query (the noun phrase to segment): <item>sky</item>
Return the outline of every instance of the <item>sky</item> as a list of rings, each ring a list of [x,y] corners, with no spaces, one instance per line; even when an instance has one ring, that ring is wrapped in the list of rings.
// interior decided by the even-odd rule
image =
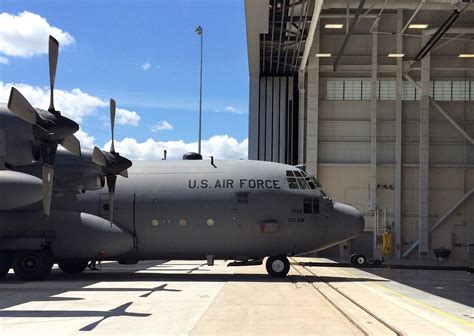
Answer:
[[[46,109],[49,105],[49,77],[47,49],[49,35],[54,35],[61,44],[55,86],[55,108],[81,125],[81,130],[76,135],[81,141],[82,149],[89,149],[96,145],[108,151],[110,144],[109,100],[113,98],[117,101],[116,138],[115,149],[133,159],[161,159],[166,148],[170,158],[178,158],[187,151],[197,151],[199,95],[200,38],[194,31],[199,24],[203,27],[203,155],[212,155],[222,159],[246,159],[248,143],[248,70],[243,0],[143,0],[139,1],[107,0],[96,1],[90,0],[46,0],[40,1],[0,0],[0,102],[7,102],[10,90],[13,85],[36,107]]]

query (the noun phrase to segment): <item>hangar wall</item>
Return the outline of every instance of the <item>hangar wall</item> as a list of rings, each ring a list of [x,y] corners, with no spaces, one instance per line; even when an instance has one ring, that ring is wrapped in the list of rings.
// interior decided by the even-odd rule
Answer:
[[[263,160],[284,163],[297,161],[297,134],[298,128],[293,126],[298,122],[297,109],[297,96],[294,95],[295,90],[293,77],[271,76],[257,76],[251,79],[250,110],[250,119],[249,136],[251,140],[249,146],[249,159],[254,160]]]
[[[372,254],[377,258],[383,253],[375,240],[370,238],[375,230],[381,233],[386,230],[392,234],[394,246],[391,257],[399,257],[433,259],[435,248],[449,248],[452,252],[450,259],[472,260],[474,236],[474,197],[469,197],[430,234],[430,230],[443,215],[474,188],[474,145],[431,104],[426,117],[422,115],[423,94],[414,88],[403,76],[403,62],[398,70],[396,61],[385,56],[396,51],[397,35],[363,34],[363,26],[360,31],[347,44],[344,62],[347,66],[345,72],[325,71],[327,60],[313,56],[309,61],[305,87],[307,94],[306,128],[317,119],[317,140],[306,137],[303,161],[313,161],[306,168],[314,171],[320,181],[335,199],[356,206],[364,215],[369,236],[358,238],[372,243]],[[429,95],[470,135],[474,135],[474,61],[456,58],[459,53],[474,53],[474,44],[454,40],[450,45],[428,57],[426,72],[419,68],[407,73],[419,83],[425,75],[430,83]],[[343,36],[324,36],[318,28],[320,41],[312,47],[312,56],[321,51],[336,53]],[[383,14],[384,31],[397,31],[397,21],[409,16],[399,9],[398,13]],[[403,53],[415,54],[422,45],[422,39],[401,37]],[[427,200],[427,223],[425,231],[420,231],[420,196]],[[419,240],[421,235],[426,237],[425,251],[407,250]],[[423,124],[427,129],[426,148],[420,147],[420,134]],[[398,245],[396,239],[396,214],[398,210],[400,218]],[[426,151],[426,166],[419,169],[422,151]],[[340,248],[339,256],[347,256],[352,250]],[[427,177],[426,192],[422,191],[420,181]],[[359,65],[359,71],[348,71],[350,64]],[[396,208],[397,189],[400,190],[400,207]],[[374,65],[377,70],[374,74],[371,66],[362,71],[364,64]],[[377,93],[372,97],[372,74]],[[418,17],[422,22],[430,21],[426,14]],[[400,170],[399,188],[397,188],[397,163]],[[377,56],[371,63],[371,50]],[[401,132],[397,141],[397,122]],[[400,159],[395,156],[399,147]],[[399,112],[397,119],[397,103]]]

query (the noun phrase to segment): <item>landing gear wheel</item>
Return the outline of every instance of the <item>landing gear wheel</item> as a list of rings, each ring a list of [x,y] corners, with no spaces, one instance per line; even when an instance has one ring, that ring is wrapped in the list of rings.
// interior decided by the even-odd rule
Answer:
[[[88,261],[68,260],[61,260],[63,261],[58,261],[58,265],[61,270],[65,273],[70,274],[78,274],[85,270],[88,264]]]
[[[8,273],[10,268],[11,268],[11,257],[6,254],[0,254],[0,280],[4,278]]]
[[[357,255],[356,260],[356,264],[359,265],[365,265],[367,262],[367,258],[363,255]]]
[[[349,259],[351,260],[349,261],[353,264],[356,264],[357,263],[357,259],[358,255],[356,254],[352,254]]]
[[[288,273],[290,268],[290,264],[288,260],[285,256],[275,256],[273,257],[269,257],[266,262],[266,269],[270,276],[278,278],[285,277]]]
[[[13,268],[16,275],[19,279],[28,281],[43,280],[50,274],[53,264],[53,260],[51,254],[47,251],[41,250],[43,251],[24,251],[16,252],[13,258]]]

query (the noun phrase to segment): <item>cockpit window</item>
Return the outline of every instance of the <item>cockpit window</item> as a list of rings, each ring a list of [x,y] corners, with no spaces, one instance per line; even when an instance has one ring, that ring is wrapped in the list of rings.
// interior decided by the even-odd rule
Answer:
[[[306,183],[304,178],[298,178],[298,183],[301,189],[309,189],[308,185]]]
[[[299,189],[298,183],[296,178],[292,177],[294,178],[287,178],[289,184],[289,188],[292,189]]]
[[[310,177],[306,177],[306,181],[310,188],[311,189],[316,189],[316,186],[312,179]]]
[[[327,197],[327,194],[323,191],[322,186],[313,175],[310,174],[303,170],[287,170],[286,172],[287,180],[289,184],[289,189],[302,189],[306,190],[310,189],[312,190],[319,189],[322,195]]]
[[[311,176],[312,181],[313,181],[317,188],[319,188],[322,195],[327,197],[328,196],[324,191],[321,184],[318,181],[314,176]]]

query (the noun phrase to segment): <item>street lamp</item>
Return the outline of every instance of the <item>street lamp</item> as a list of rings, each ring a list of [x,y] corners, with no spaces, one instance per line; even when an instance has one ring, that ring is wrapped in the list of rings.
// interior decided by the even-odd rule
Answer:
[[[198,149],[198,153],[201,154],[201,133],[202,113],[202,79],[203,51],[203,30],[201,26],[197,26],[195,30],[196,34],[200,36],[200,91],[199,112],[199,130]]]

